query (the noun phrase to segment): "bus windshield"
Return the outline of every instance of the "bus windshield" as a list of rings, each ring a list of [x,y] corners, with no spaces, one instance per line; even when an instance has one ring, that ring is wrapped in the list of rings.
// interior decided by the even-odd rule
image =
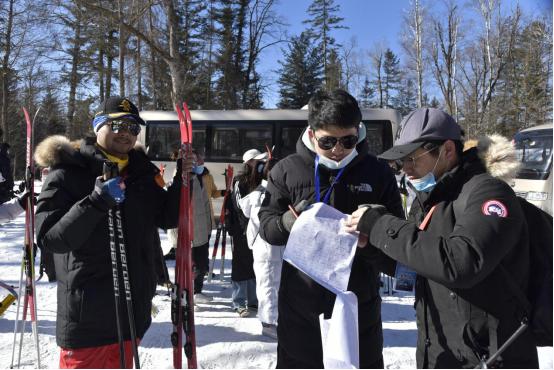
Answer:
[[[552,129],[540,129],[542,130],[527,131],[521,132],[515,135],[514,139],[517,158],[523,163],[518,173],[517,178],[522,179],[545,180],[548,178],[552,167]]]

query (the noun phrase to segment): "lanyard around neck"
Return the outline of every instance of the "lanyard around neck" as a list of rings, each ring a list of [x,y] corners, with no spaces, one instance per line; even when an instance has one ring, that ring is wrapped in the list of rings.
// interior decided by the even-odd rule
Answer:
[[[315,160],[315,169],[314,173],[315,181],[315,198],[316,202],[320,202],[320,180],[318,171],[319,159],[319,155],[316,155]],[[324,203],[328,204],[331,192],[335,184],[337,183],[343,172],[346,167],[342,167],[344,168],[341,168],[337,175],[332,182],[324,197],[323,202]]]

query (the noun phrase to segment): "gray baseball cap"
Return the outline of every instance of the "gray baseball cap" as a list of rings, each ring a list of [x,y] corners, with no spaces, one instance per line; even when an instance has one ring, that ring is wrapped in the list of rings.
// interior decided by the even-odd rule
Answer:
[[[398,129],[395,141],[394,146],[380,155],[378,157],[387,160],[395,160],[403,158],[412,153],[427,142],[432,141],[457,140],[461,140],[461,128],[451,116],[440,109],[432,108],[419,108],[411,113],[402,120]]]

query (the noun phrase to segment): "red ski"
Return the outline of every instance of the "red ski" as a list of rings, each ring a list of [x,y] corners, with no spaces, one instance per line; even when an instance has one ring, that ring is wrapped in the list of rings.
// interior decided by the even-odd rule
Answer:
[[[25,190],[31,194],[27,199],[25,215],[25,232],[23,254],[19,288],[18,300],[14,330],[14,338],[12,350],[11,368],[13,368],[17,335],[19,329],[20,335],[17,367],[20,366],[23,343],[23,337],[25,330],[25,325],[27,318],[27,310],[30,314],[33,338],[35,343],[37,358],[37,367],[41,368],[38,337],[37,318],[37,313],[35,297],[34,244],[34,220],[35,222],[33,197],[34,191],[34,170],[33,147],[33,122],[31,122],[28,111],[24,108],[23,109],[26,121],[26,130],[27,136],[25,184]],[[19,318],[19,313],[22,295],[24,299],[22,317],[20,322]],[[25,282],[24,293],[22,284],[24,271],[25,273]]]
[[[223,232],[223,237],[225,240],[226,236],[223,230],[225,227],[225,210],[226,202],[230,193],[231,186],[233,177],[233,167],[229,164],[225,172],[226,187],[220,215],[220,219],[217,228],[212,255],[209,267],[208,278],[208,283],[210,283],[212,279],[215,261],[219,245],[219,242]],[[220,276],[220,281],[223,281],[223,270],[224,262],[223,241],[222,243],[222,259],[221,264],[222,264]]]
[[[182,347],[187,358],[188,368],[197,368],[194,317],[193,266],[192,257],[193,223],[192,212],[190,174],[186,171],[182,171],[182,185],[180,197],[179,219],[175,269],[175,281],[172,291],[171,315],[173,326],[173,331],[171,335],[171,340],[173,348],[173,364],[176,369],[182,369]],[[177,104],[176,109],[179,118],[181,137],[181,153],[183,158],[191,156],[192,148],[192,121],[187,105],[183,102],[183,112]],[[183,331],[185,335],[185,340],[183,345]]]

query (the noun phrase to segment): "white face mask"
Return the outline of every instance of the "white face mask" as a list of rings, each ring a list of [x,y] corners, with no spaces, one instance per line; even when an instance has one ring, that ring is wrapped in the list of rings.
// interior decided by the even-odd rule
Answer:
[[[355,147],[347,156],[340,161],[339,162],[335,161],[332,160],[322,155],[319,155],[319,164],[320,164],[332,170],[340,169],[348,165],[358,154],[358,153]]]

